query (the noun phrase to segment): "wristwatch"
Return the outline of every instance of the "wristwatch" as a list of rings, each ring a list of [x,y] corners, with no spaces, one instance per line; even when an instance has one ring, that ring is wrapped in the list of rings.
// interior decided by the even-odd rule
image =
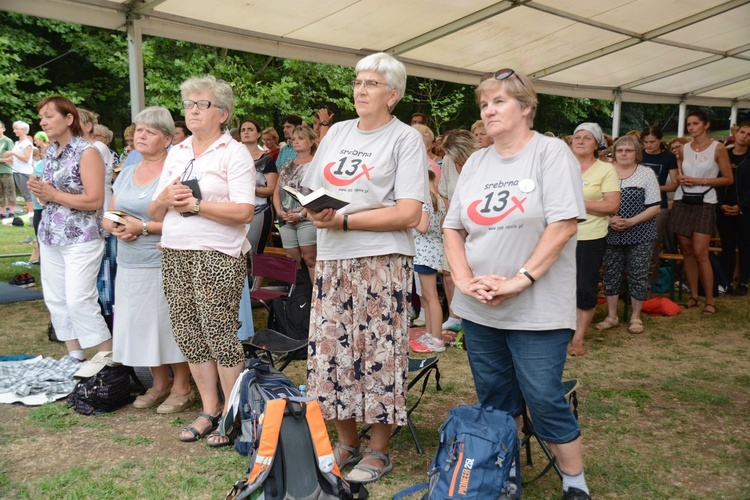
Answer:
[[[326,127],[330,126],[330,123],[327,121],[321,121],[320,124],[322,126],[326,126]]]
[[[307,217],[300,212],[299,211],[298,216],[300,221],[303,221],[307,219]]]
[[[141,235],[145,236],[149,234],[148,230],[147,229],[147,222],[143,221],[143,225]]]
[[[193,207],[193,212],[196,214],[198,214],[200,210],[200,207],[201,199],[196,199],[195,205]]]

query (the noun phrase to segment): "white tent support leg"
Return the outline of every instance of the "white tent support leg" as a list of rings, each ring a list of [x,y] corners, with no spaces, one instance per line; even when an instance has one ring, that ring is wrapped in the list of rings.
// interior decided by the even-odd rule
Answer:
[[[614,97],[613,115],[612,124],[612,137],[615,138],[619,137],[620,133],[621,114],[622,100],[622,93],[620,90],[616,90]]]
[[[131,101],[131,118],[134,122],[136,116],[145,106],[144,76],[142,52],[142,35],[140,23],[137,15],[130,14],[127,28],[128,50],[129,70]]]
[[[687,103],[683,98],[680,102],[679,107],[678,130],[678,137],[683,137],[685,134],[685,127],[686,113]]]
[[[738,116],[738,105],[737,100],[733,100],[732,103],[730,114],[730,118],[729,122],[730,134],[731,132],[731,127],[736,124],[737,124]]]

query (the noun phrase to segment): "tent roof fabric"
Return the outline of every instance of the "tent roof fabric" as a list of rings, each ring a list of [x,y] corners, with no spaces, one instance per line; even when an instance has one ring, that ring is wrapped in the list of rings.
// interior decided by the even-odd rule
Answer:
[[[750,107],[750,0],[510,0],[506,1],[486,0],[289,0],[282,3],[227,0],[34,0],[1,0],[5,10],[111,29],[125,29],[130,18],[138,20],[142,34],[164,37],[280,57],[351,66],[364,55],[381,50],[400,57],[411,75],[475,85],[480,74],[506,67],[529,74],[539,92],[566,96],[613,99],[618,92],[623,101],[658,103],[688,103],[693,105]]]

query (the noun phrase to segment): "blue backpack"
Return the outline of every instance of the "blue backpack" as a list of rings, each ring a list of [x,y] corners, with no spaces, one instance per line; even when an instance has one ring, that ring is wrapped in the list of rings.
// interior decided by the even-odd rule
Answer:
[[[261,416],[265,411],[267,401],[277,399],[301,398],[302,396],[298,389],[285,375],[269,365],[257,359],[249,359],[238,380],[240,387],[239,391],[238,416],[240,423],[241,433],[235,441],[235,447],[240,454],[248,456],[257,445],[258,438],[261,428]]]
[[[404,498],[427,486],[429,492],[423,497],[431,500],[446,499],[482,500],[504,498],[521,498],[520,465],[520,445],[514,419],[503,411],[478,405],[461,405],[450,410],[448,419],[441,425],[438,448],[428,474],[429,484],[408,488],[394,496],[394,500]],[[510,476],[514,461],[517,465],[516,476],[513,481]]]

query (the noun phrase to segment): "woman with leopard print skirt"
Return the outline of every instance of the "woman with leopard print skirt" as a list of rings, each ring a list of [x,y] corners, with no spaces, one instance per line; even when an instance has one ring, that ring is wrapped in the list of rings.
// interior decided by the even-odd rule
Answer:
[[[244,352],[237,336],[240,299],[246,273],[246,254],[250,249],[245,225],[251,222],[254,212],[255,167],[247,148],[221,131],[232,115],[234,100],[233,91],[228,84],[211,76],[191,78],[180,85],[187,126],[193,135],[170,150],[154,198],[149,207],[149,216],[156,221],[162,222],[163,280],[175,340],[187,359],[202,401],[203,410],[193,423],[183,429],[179,436],[180,441],[193,442],[211,434],[207,440],[208,446],[217,447],[231,445],[231,438],[214,433],[222,412],[217,382],[225,394],[229,394],[244,365]]]

